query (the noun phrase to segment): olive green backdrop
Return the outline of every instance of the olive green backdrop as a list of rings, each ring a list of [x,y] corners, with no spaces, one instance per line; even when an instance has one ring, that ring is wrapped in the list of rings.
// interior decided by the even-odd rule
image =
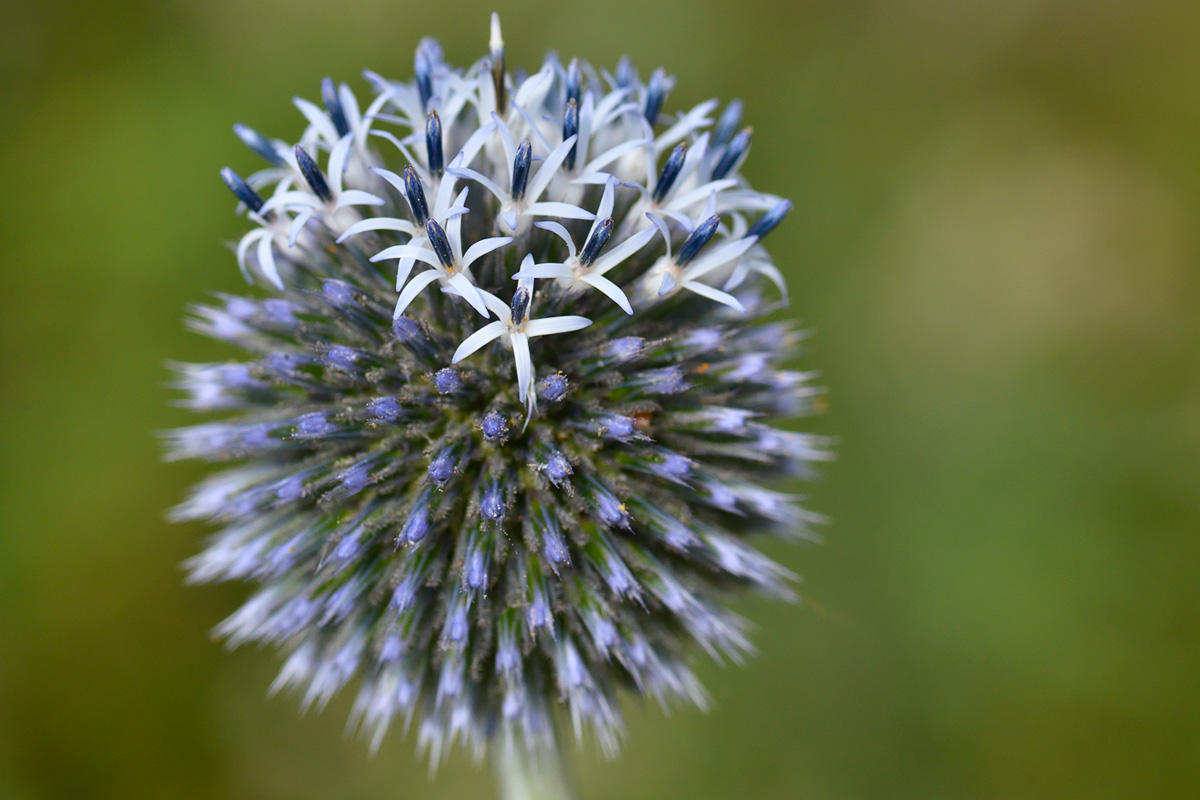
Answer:
[[[746,602],[762,653],[744,669],[702,667],[716,704],[709,714],[632,705],[625,756],[607,764],[589,749],[574,754],[582,798],[1167,798],[1193,796],[1200,781],[1200,237],[1200,7],[1184,2],[903,1],[898,2],[622,2],[501,4],[511,64],[537,65],[546,48],[609,65],[628,53],[644,72],[662,64],[679,77],[668,110],[715,96],[743,98],[756,137],[746,173],[760,188],[792,197],[797,208],[769,245],[791,281],[794,312],[816,332],[805,364],[822,370],[831,410],[812,425],[839,438],[838,459],[807,492],[832,522],[820,547],[769,549],[805,577],[803,608]],[[0,798],[470,798],[491,796],[491,775],[456,755],[431,782],[410,741],[394,735],[376,757],[342,733],[349,702],[302,718],[291,699],[264,699],[277,659],[264,651],[224,652],[207,633],[244,595],[240,587],[182,588],[179,563],[198,548],[202,526],[167,526],[162,515],[203,468],[160,464],[155,431],[188,419],[169,404],[167,359],[224,359],[230,352],[181,329],[186,303],[242,284],[225,242],[242,229],[217,169],[251,170],[256,162],[229,131],[235,120],[289,140],[302,129],[291,96],[316,97],[322,76],[360,82],[362,67],[407,79],[417,38],[435,34],[457,64],[484,54],[490,4],[386,1],[8,2],[0,33]]]

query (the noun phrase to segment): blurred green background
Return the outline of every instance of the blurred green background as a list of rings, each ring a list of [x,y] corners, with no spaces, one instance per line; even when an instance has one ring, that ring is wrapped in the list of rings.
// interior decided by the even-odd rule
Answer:
[[[770,244],[792,282],[793,311],[817,332],[806,364],[822,371],[832,404],[816,428],[839,437],[839,459],[810,490],[813,507],[833,517],[823,546],[770,550],[804,577],[805,608],[746,602],[762,653],[744,669],[701,668],[717,704],[710,714],[630,707],[631,734],[622,760],[606,764],[589,749],[575,755],[582,798],[1133,798],[1194,796],[1200,783],[1200,239],[1200,6],[1178,2],[951,2],[689,2],[501,5],[511,64],[537,65],[546,48],[608,66],[628,53],[645,73],[662,64],[679,77],[669,109],[712,97],[743,97],[756,138],[746,173],[761,188],[792,197],[798,207]],[[361,68],[407,79],[419,36],[437,35],[456,64],[484,54],[489,4],[342,0],[336,3],[7,0],[0,35],[0,683],[0,798],[453,798],[491,796],[491,775],[457,755],[431,783],[409,740],[393,737],[376,757],[342,733],[349,702],[300,718],[291,699],[263,699],[277,660],[268,652],[225,653],[207,633],[244,595],[239,587],[183,588],[178,564],[200,545],[201,526],[167,526],[162,514],[204,470],[161,461],[154,431],[187,421],[168,401],[166,360],[224,359],[230,352],[182,330],[184,304],[242,284],[224,242],[242,230],[217,169],[257,164],[229,130],[235,120],[289,140],[302,129],[291,96],[315,97],[326,74],[363,89]]]

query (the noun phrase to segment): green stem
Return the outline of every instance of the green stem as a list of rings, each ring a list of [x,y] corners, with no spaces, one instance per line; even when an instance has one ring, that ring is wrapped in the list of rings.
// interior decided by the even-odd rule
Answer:
[[[542,750],[532,754],[522,741],[498,742],[495,752],[494,759],[501,800],[574,800],[575,794],[571,786],[564,760],[558,752]]]

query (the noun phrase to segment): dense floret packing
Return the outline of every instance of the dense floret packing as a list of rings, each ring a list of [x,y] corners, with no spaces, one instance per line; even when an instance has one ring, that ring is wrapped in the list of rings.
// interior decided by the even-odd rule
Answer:
[[[745,543],[752,534],[803,537],[814,517],[768,485],[826,457],[822,440],[771,425],[812,410],[810,374],[782,369],[801,338],[789,325],[762,319],[786,302],[782,280],[760,243],[791,208],[785,200],[753,191],[739,172],[751,140],[736,100],[714,121],[715,99],[675,116],[661,111],[673,81],[659,69],[643,84],[626,60],[612,74],[550,56],[532,76],[506,72],[498,24],[494,19],[490,54],[467,70],[450,69],[432,39],[417,48],[414,82],[397,83],[366,73],[376,96],[364,112],[347,86],[324,82],[321,105],[295,100],[309,123],[295,147],[237,126],[235,131],[269,166],[245,180],[227,168],[222,175],[255,226],[236,247],[239,267],[262,290],[255,300],[230,295],[194,309],[192,327],[248,351],[247,362],[178,366],[186,406],[227,413],[226,419],[169,432],[170,454],[229,465],[199,486],[173,516],[221,524],[205,551],[188,563],[192,581],[250,580],[259,588],[217,631],[230,644],[273,644],[289,654],[273,689],[296,688],[316,708],[357,678],[354,720],[377,745],[392,721],[413,724],[435,762],[456,739],[478,754],[496,734],[536,747],[553,742],[557,705],[611,752],[620,734],[619,690],[704,705],[705,694],[688,666],[690,644],[735,661],[749,649],[742,620],[718,602],[731,590],[752,589],[788,598],[791,575]]]

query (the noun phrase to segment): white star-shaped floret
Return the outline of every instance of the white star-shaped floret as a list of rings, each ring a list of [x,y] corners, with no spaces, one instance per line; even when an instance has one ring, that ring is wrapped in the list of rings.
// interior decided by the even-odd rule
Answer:
[[[497,227],[500,231],[516,235],[526,232],[534,217],[547,216],[571,219],[592,220],[593,214],[570,203],[539,200],[577,140],[575,136],[569,137],[547,155],[536,171],[532,171],[532,145],[528,140],[517,145],[507,124],[493,112],[493,122],[500,135],[507,169],[508,189],[503,188],[490,178],[462,164],[448,166],[447,172],[460,178],[477,182],[494,195],[501,204],[497,217]]]
[[[758,236],[731,237],[715,247],[707,247],[720,225],[719,217],[711,213],[714,203],[711,197],[705,211],[709,214],[700,223],[692,226],[690,219],[685,227],[690,233],[678,254],[672,255],[668,226],[664,220],[652,214],[648,214],[652,222],[662,233],[667,243],[667,253],[646,273],[645,285],[662,297],[680,289],[685,289],[728,306],[742,313],[747,312],[740,301],[731,294],[699,280],[734,263],[757,243]],[[658,278],[658,286],[653,285]]]
[[[568,291],[577,291],[582,283],[603,292],[628,314],[633,314],[632,306],[622,289],[603,275],[645,246],[658,232],[655,227],[649,227],[631,236],[601,256],[613,232],[613,220],[611,216],[614,200],[614,179],[610,179],[607,183],[598,208],[595,221],[585,241],[582,251],[577,251],[574,241],[564,226],[554,221],[537,222],[535,226],[553,232],[567,244],[569,255],[565,262],[536,264],[520,271],[514,277],[518,279],[555,279]]]
[[[385,249],[371,258],[373,262],[390,258],[413,259],[429,265],[433,268],[416,274],[405,285],[399,296],[394,315],[397,319],[417,295],[432,282],[438,281],[448,293],[464,297],[484,318],[489,316],[483,292],[475,286],[469,266],[481,257],[512,242],[512,237],[491,237],[475,242],[463,252],[460,220],[467,211],[464,205],[468,190],[463,189],[454,206],[446,211],[444,227],[431,217],[425,223],[425,244],[396,245]]]
[[[513,351],[519,398],[531,413],[537,404],[533,384],[535,372],[530,351],[529,340],[535,337],[577,331],[590,325],[592,321],[584,317],[572,315],[533,319],[529,318],[534,289],[532,277],[519,280],[511,302],[507,304],[489,292],[480,291],[488,307],[498,318],[473,333],[459,345],[452,357],[452,363],[456,363],[469,356],[491,341],[499,340]],[[521,270],[529,270],[533,265],[533,255],[526,255]]]

